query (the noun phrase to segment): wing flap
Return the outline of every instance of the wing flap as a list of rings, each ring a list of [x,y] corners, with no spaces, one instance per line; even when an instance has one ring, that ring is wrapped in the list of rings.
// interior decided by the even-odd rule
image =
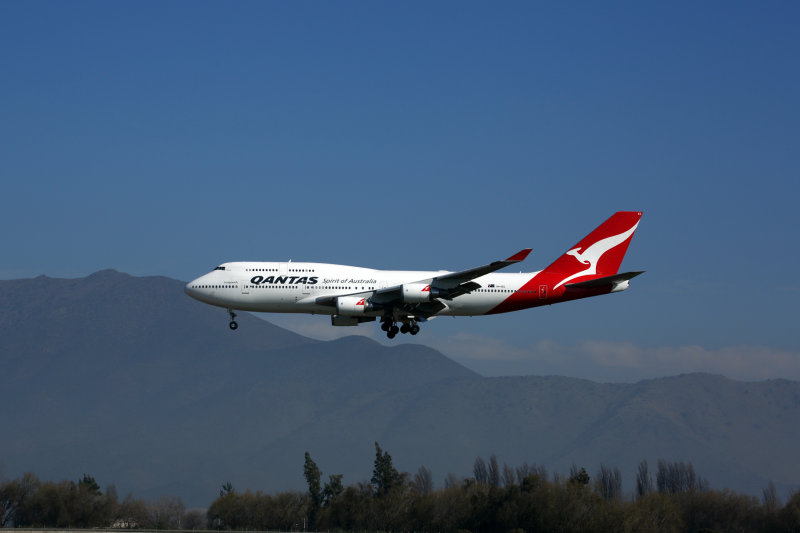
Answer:
[[[459,296],[481,288],[481,286],[479,283],[472,281],[468,281],[461,284],[454,288],[450,289],[440,289],[439,297],[447,300],[451,300],[454,298]]]

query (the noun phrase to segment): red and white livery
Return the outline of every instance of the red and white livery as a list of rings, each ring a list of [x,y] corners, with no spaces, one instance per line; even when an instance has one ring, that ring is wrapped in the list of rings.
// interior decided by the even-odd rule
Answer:
[[[630,280],[643,271],[619,272],[621,263],[642,216],[641,212],[620,211],[616,213],[543,270],[529,273],[500,273],[496,271],[524,260],[531,250],[526,248],[504,260],[458,272],[438,271],[391,271],[322,263],[291,262],[232,262],[222,264],[209,273],[188,283],[184,292],[197,300],[227,309],[230,315],[230,328],[236,330],[235,311],[324,314],[330,315],[333,326],[352,326],[380,319],[382,328],[391,339],[399,332],[418,334],[419,323],[438,316],[473,316],[508,312],[621,291],[628,288]]]

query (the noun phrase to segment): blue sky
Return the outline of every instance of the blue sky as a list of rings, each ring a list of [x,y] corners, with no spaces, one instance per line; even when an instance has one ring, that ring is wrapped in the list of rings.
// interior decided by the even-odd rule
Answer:
[[[800,378],[800,336],[797,332],[798,182],[800,175],[800,41],[796,33],[797,3],[534,3],[238,2],[0,2],[0,167],[1,277],[82,277],[102,268],[188,280],[230,260],[309,260],[384,268],[465,269],[533,247],[522,270],[539,270],[616,210],[645,211],[622,268],[647,270],[626,293],[495,317],[436,319],[414,338],[487,375],[556,373],[607,381],[624,381],[694,371],[716,372],[739,379]],[[359,332],[387,343],[376,327],[332,328],[324,317],[269,317],[277,323],[320,338]]]

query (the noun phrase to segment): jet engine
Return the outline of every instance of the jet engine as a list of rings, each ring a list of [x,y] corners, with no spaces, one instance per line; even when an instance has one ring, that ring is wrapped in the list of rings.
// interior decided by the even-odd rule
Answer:
[[[422,303],[434,300],[443,296],[440,291],[440,290],[425,283],[412,283],[410,284],[403,284],[402,289],[403,301],[407,303]]]
[[[431,301],[431,288],[429,284],[421,283],[412,283],[402,285],[402,293],[403,301],[409,303],[421,303]]]
[[[352,315],[357,315],[365,313],[371,307],[366,298],[358,296],[345,296],[336,298],[336,306],[338,314],[347,316]]]

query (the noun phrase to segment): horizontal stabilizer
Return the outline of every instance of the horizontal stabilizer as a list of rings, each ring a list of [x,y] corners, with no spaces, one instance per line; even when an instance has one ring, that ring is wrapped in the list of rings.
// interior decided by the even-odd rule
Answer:
[[[566,285],[566,288],[598,288],[610,285],[616,285],[629,280],[643,273],[645,271],[635,271],[633,272],[621,273],[609,276],[602,277],[576,283],[570,283]]]

